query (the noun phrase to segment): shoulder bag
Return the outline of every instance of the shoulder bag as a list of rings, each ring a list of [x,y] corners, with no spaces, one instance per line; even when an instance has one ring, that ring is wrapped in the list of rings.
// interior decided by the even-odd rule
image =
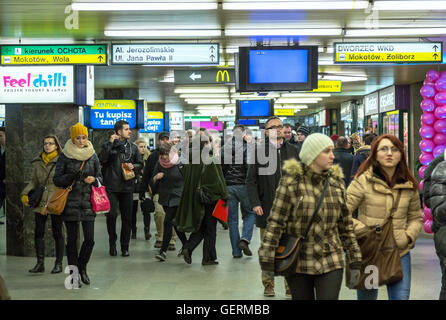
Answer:
[[[105,186],[102,186],[99,180],[98,181],[98,187],[96,187],[92,185],[91,196],[92,211],[96,214],[100,214],[107,213],[110,211],[110,202],[106,192]]]
[[[56,164],[54,164],[51,168],[45,180],[44,184],[38,187],[31,190],[28,194],[29,203],[29,207],[34,208],[38,207],[42,198],[44,192],[47,188],[47,183],[50,175]]]
[[[367,270],[366,274],[365,269],[369,266],[374,266],[378,275],[378,286],[390,284],[400,281],[403,277],[400,254],[398,247],[394,238],[393,229],[393,216],[397,209],[401,198],[402,191],[400,188],[388,219],[382,226],[378,225],[374,226],[367,226],[355,231],[356,238],[361,250],[362,258],[361,274],[359,282],[354,288],[362,290],[371,289],[365,287],[366,283],[366,279],[372,275],[373,271]],[[347,264],[346,273],[346,278],[347,284],[350,277],[350,269]]]
[[[121,155],[121,159],[122,163],[121,164],[122,172],[124,180],[128,181],[136,177],[135,176],[134,170],[128,168],[126,164],[126,162],[130,160],[132,156],[132,146],[130,143],[130,155],[128,159],[125,159],[125,150],[123,155],[122,153]]]
[[[279,244],[275,251],[274,266],[274,272],[276,276],[289,276],[296,273],[296,269],[299,251],[301,247],[302,243],[306,238],[323,201],[330,177],[328,175],[324,184],[323,190],[321,194],[316,207],[309,223],[307,227],[303,236],[297,236],[285,233],[283,233],[279,241]]]
[[[203,164],[197,189],[198,194],[200,202],[203,204],[212,204],[216,202],[214,200],[213,202],[210,198],[202,188],[201,185],[201,179],[204,173],[205,167],[207,165]]]
[[[47,213],[57,215],[61,215],[66,205],[68,195],[71,190],[76,182],[76,180],[74,180],[71,185],[67,188],[56,188],[56,189],[52,194],[42,213],[42,214],[46,214]],[[84,160],[79,171],[81,172],[85,164]]]

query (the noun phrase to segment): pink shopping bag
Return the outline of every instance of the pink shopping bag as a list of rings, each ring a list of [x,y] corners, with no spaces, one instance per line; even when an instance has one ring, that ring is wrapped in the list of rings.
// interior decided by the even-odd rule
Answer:
[[[110,210],[110,202],[108,198],[106,193],[105,186],[102,186],[99,181],[99,187],[92,186],[91,199],[92,209],[95,214],[99,214],[108,213]]]

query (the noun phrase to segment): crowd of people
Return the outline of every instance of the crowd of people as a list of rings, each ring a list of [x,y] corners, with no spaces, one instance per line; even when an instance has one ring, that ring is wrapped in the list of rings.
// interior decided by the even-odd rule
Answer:
[[[384,224],[391,217],[393,221],[393,233],[399,252],[403,274],[402,279],[387,285],[389,299],[409,299],[411,282],[411,251],[422,229],[422,212],[417,182],[407,165],[403,144],[394,136],[369,133],[347,137],[317,133],[302,125],[295,129],[277,117],[270,117],[265,124],[265,137],[259,140],[254,139],[251,132],[242,125],[235,125],[231,137],[219,140],[205,129],[188,130],[185,143],[190,147],[185,154],[180,137],[165,132],[159,133],[157,148],[150,153],[144,140],[130,141],[131,132],[127,122],[119,120],[97,156],[88,137],[88,129],[79,123],[70,128],[71,137],[62,148],[56,136],[50,135],[43,138],[43,150],[33,161],[32,178],[22,193],[22,204],[31,207],[29,194],[36,186],[45,185],[45,191],[39,203],[31,205],[35,216],[35,243],[37,263],[29,272],[44,272],[44,233],[47,216],[45,205],[53,189],[72,187],[65,209],[60,216],[50,214],[56,249],[56,260],[52,273],[61,273],[64,245],[62,223],[66,224],[67,234],[66,253],[69,265],[78,267],[81,283],[90,284],[87,267],[94,245],[94,227],[95,217],[90,201],[92,186],[105,185],[111,209],[106,215],[110,256],[117,256],[116,218],[121,215],[120,248],[122,257],[130,256],[130,239],[135,238],[138,205],[144,217],[144,235],[146,240],[151,239],[150,226],[152,211],[156,227],[155,248],[159,249],[154,258],[164,263],[168,260],[168,251],[178,250],[178,256],[190,265],[195,248],[203,241],[202,266],[217,265],[216,238],[217,219],[212,215],[217,202],[222,199],[228,206],[229,245],[234,259],[253,255],[250,246],[255,225],[259,228],[261,244],[258,254],[265,297],[275,296],[274,256],[282,233],[302,236],[308,227],[307,236],[302,240],[295,270],[284,278],[286,295],[294,299],[338,299],[344,270],[348,266],[350,274],[347,285],[351,290],[357,286],[361,270],[362,256],[355,234],[356,229]],[[357,290],[358,300],[377,299],[377,289]],[[79,254],[76,241],[81,223],[84,238]],[[443,206],[439,205],[438,230],[442,225]],[[446,271],[446,254],[441,252],[442,270]],[[438,203],[438,199],[430,195],[427,205]],[[221,161],[206,161],[204,154]],[[264,151],[268,163],[260,156],[259,149]],[[265,170],[274,159],[277,165]],[[438,183],[433,172],[432,184]],[[240,212],[243,225],[240,233]],[[176,249],[177,238],[182,246]],[[198,162],[194,157],[195,153],[200,155]],[[250,147],[258,151],[249,153]]]

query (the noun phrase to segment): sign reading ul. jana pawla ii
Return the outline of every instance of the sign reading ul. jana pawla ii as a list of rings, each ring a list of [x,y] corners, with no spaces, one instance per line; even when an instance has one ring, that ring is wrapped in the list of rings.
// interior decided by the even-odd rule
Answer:
[[[214,44],[112,44],[112,64],[162,65],[192,65],[196,64],[217,65],[219,62],[219,43]]]
[[[1,46],[0,50],[1,56],[1,65],[58,65],[62,64],[69,65],[83,64],[96,65],[107,65],[107,45],[93,45],[84,44],[80,45],[13,45]]]
[[[335,63],[442,63],[443,42],[428,42],[424,43],[420,42],[406,43],[369,43],[360,42],[356,43],[334,43],[334,58]]]

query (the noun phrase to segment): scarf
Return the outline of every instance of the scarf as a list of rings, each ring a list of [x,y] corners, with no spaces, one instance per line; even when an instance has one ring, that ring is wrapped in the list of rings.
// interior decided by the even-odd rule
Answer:
[[[92,144],[88,139],[87,141],[87,145],[83,148],[79,148],[73,143],[71,139],[69,139],[66,143],[63,150],[63,154],[68,158],[77,160],[81,161],[85,161],[91,158],[95,153],[95,151]]]
[[[47,154],[46,152],[42,152],[42,154],[41,156],[43,161],[45,165],[45,166],[53,159],[58,156],[58,151],[57,149],[51,153]]]
[[[169,161],[164,161],[161,157],[160,155],[159,159],[159,162],[162,167],[166,169],[168,169],[174,166],[178,162],[179,158],[178,153],[174,152],[176,153],[173,153],[173,157],[171,154],[169,157],[170,158]]]

